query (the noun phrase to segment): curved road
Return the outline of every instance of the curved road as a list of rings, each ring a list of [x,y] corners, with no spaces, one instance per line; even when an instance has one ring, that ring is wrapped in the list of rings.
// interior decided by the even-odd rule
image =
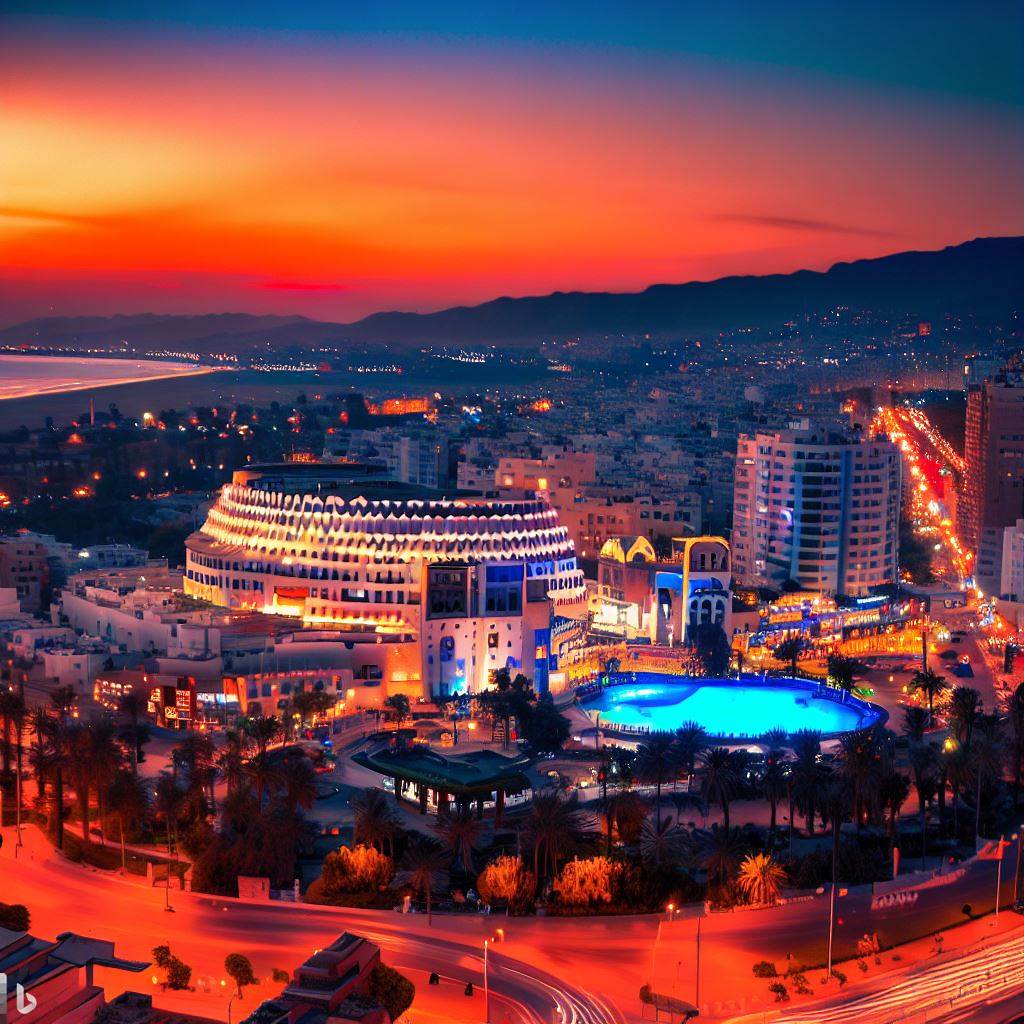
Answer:
[[[251,958],[258,976],[269,976],[272,968],[292,969],[348,929],[380,944],[386,963],[417,974],[437,971],[443,976],[440,988],[421,993],[442,1006],[442,1019],[480,1022],[483,1008],[482,939],[509,923],[513,931],[518,922],[478,917],[435,917],[431,927],[423,915],[405,916],[390,912],[320,908],[278,903],[253,903],[170,890],[174,913],[164,912],[165,891],[59,860],[32,829],[24,830],[26,845],[16,863],[13,858],[14,832],[8,828],[0,855],[6,900],[25,903],[30,909],[33,933],[48,939],[68,930],[114,941],[119,956],[150,961],[152,947],[166,941],[174,952],[194,968],[193,981],[199,990],[187,993],[157,992],[156,1001],[161,1007],[226,1019],[227,999],[220,985],[225,955],[240,951]],[[622,1024],[625,1018],[609,1000],[510,953],[507,944],[489,953],[492,1024]],[[97,980],[111,996],[124,990],[153,991],[153,983],[148,973],[141,976],[97,969]],[[276,994],[282,986],[267,982],[235,1009],[235,1020],[243,1018],[260,1000]],[[462,993],[469,981],[477,990],[471,1001]]]

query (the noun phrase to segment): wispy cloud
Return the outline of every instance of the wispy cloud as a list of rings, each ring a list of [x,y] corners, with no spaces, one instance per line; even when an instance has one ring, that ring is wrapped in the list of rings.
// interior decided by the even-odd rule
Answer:
[[[815,219],[768,215],[731,213],[715,214],[710,219],[719,222],[726,222],[758,227],[769,227],[790,230],[820,233],[855,235],[864,237],[887,238],[895,237],[895,233],[891,231]]]
[[[348,286],[338,283],[294,280],[262,280],[253,285],[260,290],[306,292],[343,292],[348,290]]]

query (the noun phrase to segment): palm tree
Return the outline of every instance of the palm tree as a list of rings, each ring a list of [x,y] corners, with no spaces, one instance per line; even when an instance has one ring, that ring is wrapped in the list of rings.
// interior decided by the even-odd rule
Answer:
[[[1013,781],[1013,800],[1015,809],[1019,806],[1024,770],[1024,681],[1016,687],[1007,703],[1007,725],[1010,739],[1011,769]]]
[[[556,792],[541,792],[534,796],[522,832],[534,854],[534,876],[539,883],[542,877],[550,877],[557,873],[559,862],[580,847],[588,830],[589,816],[578,808],[575,798],[566,799]]]
[[[984,785],[999,780],[1003,769],[1003,754],[998,716],[993,715],[979,716],[975,729],[979,738],[969,755],[969,761],[976,788],[976,816],[975,827],[976,847],[980,834],[981,798]]]
[[[127,722],[122,731],[122,738],[131,745],[131,765],[133,773],[137,774],[138,766],[144,759],[143,746],[149,736],[149,727],[145,720],[148,707],[147,697],[142,692],[131,690],[121,698],[118,708],[120,714],[126,718]]]
[[[50,790],[48,831],[53,835],[58,849],[64,850],[64,770],[66,765],[65,728],[61,719],[41,709],[32,714],[32,727],[36,737],[30,749],[29,757],[36,780],[40,798],[45,802],[49,784]]]
[[[909,796],[910,790],[910,782],[903,774],[894,769],[890,769],[878,780],[878,796],[881,806],[887,813],[887,834],[889,846],[890,859],[895,845],[897,823],[900,811]]]
[[[637,777],[641,783],[655,786],[656,790],[655,808],[657,817],[660,817],[662,786],[677,776],[679,767],[676,748],[673,735],[665,732],[655,732],[650,735],[647,741],[638,746],[635,767]]]
[[[737,881],[741,891],[750,903],[760,905],[777,903],[782,886],[786,878],[784,869],[769,854],[763,853],[749,854],[740,865]]]
[[[107,799],[110,785],[123,764],[123,753],[116,740],[116,727],[106,718],[89,723],[88,730],[90,749],[89,754],[92,779],[96,792],[100,823],[104,820],[107,808]],[[101,844],[106,840],[101,829]]]
[[[742,780],[738,751],[732,751],[724,747],[713,747],[702,754],[700,760],[705,798],[708,803],[718,802],[722,808],[724,830],[728,831],[730,826],[729,804],[736,795]]]
[[[976,722],[982,706],[981,694],[977,690],[967,686],[956,686],[951,693],[949,707],[949,723],[959,743],[969,751]]]
[[[903,734],[913,742],[919,743],[923,741],[926,732],[930,723],[930,717],[928,711],[920,707],[910,705],[903,708]]]
[[[747,839],[739,829],[727,829],[716,826],[705,836],[701,863],[706,871],[709,886],[721,893],[736,876],[739,866],[749,851]]]
[[[290,815],[295,815],[299,809],[307,811],[312,809],[317,795],[316,780],[316,772],[308,755],[300,749],[293,748],[275,762],[275,782],[284,805]]]
[[[245,778],[245,760],[240,734],[233,730],[229,730],[226,735],[225,743],[216,756],[216,769],[225,782],[228,796],[232,796],[239,791]]]
[[[678,861],[689,849],[689,834],[666,817],[659,821],[646,817],[640,831],[639,848],[644,861],[655,866]]]
[[[170,773],[163,772],[158,780],[155,792],[154,807],[158,817],[163,819],[166,829],[166,841],[169,858],[172,853],[172,846],[176,849],[178,824],[187,801],[187,796]]]
[[[695,764],[700,754],[708,747],[708,737],[705,728],[694,721],[687,721],[675,730],[675,757],[678,769],[686,774],[688,779],[692,778],[695,768]]]
[[[910,747],[910,763],[914,788],[916,792],[919,806],[921,837],[921,858],[922,870],[924,869],[926,858],[926,816],[927,804],[934,794],[936,789],[938,773],[937,768],[937,755],[935,750],[930,744],[918,743]]]
[[[281,737],[283,730],[282,722],[275,716],[268,716],[257,714],[241,719],[241,726],[243,733],[256,745],[256,757],[265,758],[269,746]]]
[[[455,865],[468,873],[473,873],[473,852],[478,846],[485,829],[484,823],[478,819],[469,806],[464,805],[441,812],[438,816],[436,831],[442,843],[454,856]]]
[[[67,724],[68,717],[77,704],[78,697],[73,687],[69,685],[57,687],[50,695],[50,705],[56,713],[62,724]]]
[[[30,722],[30,715],[26,704],[23,695],[19,694],[19,702],[11,711],[12,726],[15,744],[16,795],[16,847],[22,846],[21,819],[23,804],[24,758],[25,749],[24,743]]]
[[[90,796],[93,779],[93,743],[89,726],[85,723],[76,721],[67,726],[65,732],[66,760],[66,769],[76,794],[82,828],[83,844],[87,845],[91,842],[90,831]]]
[[[922,669],[915,673],[909,684],[911,692],[924,694],[928,699],[929,721],[934,721],[934,700],[948,688],[948,682],[931,669]]]
[[[409,843],[395,877],[397,884],[407,886],[425,898],[429,926],[432,920],[432,903],[433,895],[437,889],[447,886],[449,875],[449,856],[436,842],[422,835],[416,835]]]
[[[391,807],[382,791],[373,787],[368,787],[352,797],[351,804],[354,814],[354,842],[371,845],[382,853],[386,851],[390,857],[394,855],[394,838],[398,829],[398,825]]]
[[[766,758],[765,766],[759,780],[764,795],[770,806],[769,846],[773,846],[777,828],[777,811],[779,802],[786,796],[788,785],[788,772],[781,758],[781,751],[774,749],[769,749]]]
[[[793,770],[793,793],[796,805],[805,816],[808,834],[813,834],[816,805],[820,779],[819,761],[821,733],[815,730],[802,729],[793,734],[792,739],[793,748],[796,759]],[[791,828],[796,826],[791,817]]]
[[[840,738],[839,771],[851,784],[854,819],[858,833],[869,806],[877,805],[877,781],[882,768],[881,752],[874,730],[866,729],[846,734]]]
[[[649,805],[636,791],[624,790],[614,794],[604,802],[607,847],[610,851],[612,832],[617,830],[621,841],[630,842],[637,838],[649,812]]]
[[[789,661],[791,672],[794,676],[797,671],[797,663],[800,655],[806,647],[802,638],[796,636],[785,639],[774,648],[773,655],[778,661]]]
[[[848,692],[852,692],[856,684],[856,677],[862,666],[855,660],[838,654],[828,656],[828,682],[832,685]]]
[[[132,770],[118,772],[111,782],[107,796],[107,806],[109,813],[117,819],[122,858],[122,873],[127,873],[126,846],[126,833],[129,822],[144,820],[148,810],[148,797],[144,786]]]
[[[12,752],[11,737],[13,733],[14,719],[24,705],[24,700],[16,691],[3,689],[0,693],[0,749],[2,753],[2,784],[6,785],[11,768]]]

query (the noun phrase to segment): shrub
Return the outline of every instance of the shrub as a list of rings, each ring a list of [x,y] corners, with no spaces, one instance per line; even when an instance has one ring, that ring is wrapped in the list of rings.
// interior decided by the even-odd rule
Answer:
[[[287,985],[291,980],[291,976],[288,971],[277,968],[272,968],[272,980],[277,984]]]
[[[351,848],[343,846],[327,854],[321,875],[308,889],[305,897],[307,902],[327,904],[343,904],[352,901],[345,898],[354,895],[378,894],[387,892],[394,874],[394,865],[390,857],[367,845],[359,845]]]
[[[482,871],[477,879],[477,889],[482,900],[488,904],[505,904],[513,912],[519,913],[524,912],[530,908],[536,883],[533,873],[526,869],[521,858],[503,854],[497,858]]]
[[[30,927],[30,913],[25,905],[0,903],[0,927],[17,932],[27,932]]]
[[[383,964],[377,964],[370,973],[368,994],[385,1008],[393,1021],[397,1020],[413,1003],[415,992],[415,985],[399,972]]]
[[[778,977],[776,966],[773,962],[763,960],[753,964],[753,973],[756,978],[774,978]]]
[[[606,905],[612,902],[618,882],[623,872],[623,865],[606,857],[597,856],[567,862],[553,883],[552,890],[557,902],[568,907],[589,907],[602,904]]]
[[[155,965],[166,972],[166,988],[178,990],[188,989],[193,969],[171,953],[169,945],[164,944],[153,948],[152,954]]]
[[[781,982],[777,981],[772,983],[769,987],[769,989],[775,996],[775,1002],[785,1002],[789,1000],[789,995],[786,986]]]
[[[791,981],[794,986],[795,992],[800,995],[811,995],[812,991],[807,981],[805,974],[798,970],[791,975]]]
[[[846,984],[848,979],[846,974],[842,971],[834,968],[832,973],[841,988]]]

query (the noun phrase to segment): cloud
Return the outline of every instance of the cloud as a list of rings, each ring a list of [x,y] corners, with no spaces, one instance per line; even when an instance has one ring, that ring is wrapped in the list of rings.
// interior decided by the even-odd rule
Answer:
[[[261,290],[280,291],[313,292],[340,292],[349,291],[348,286],[338,283],[292,280],[266,280],[255,283],[255,287]]]
[[[819,233],[842,234],[881,238],[895,238],[895,233],[890,231],[863,227],[807,218],[750,214],[718,214],[709,218],[716,221],[763,227]]]

